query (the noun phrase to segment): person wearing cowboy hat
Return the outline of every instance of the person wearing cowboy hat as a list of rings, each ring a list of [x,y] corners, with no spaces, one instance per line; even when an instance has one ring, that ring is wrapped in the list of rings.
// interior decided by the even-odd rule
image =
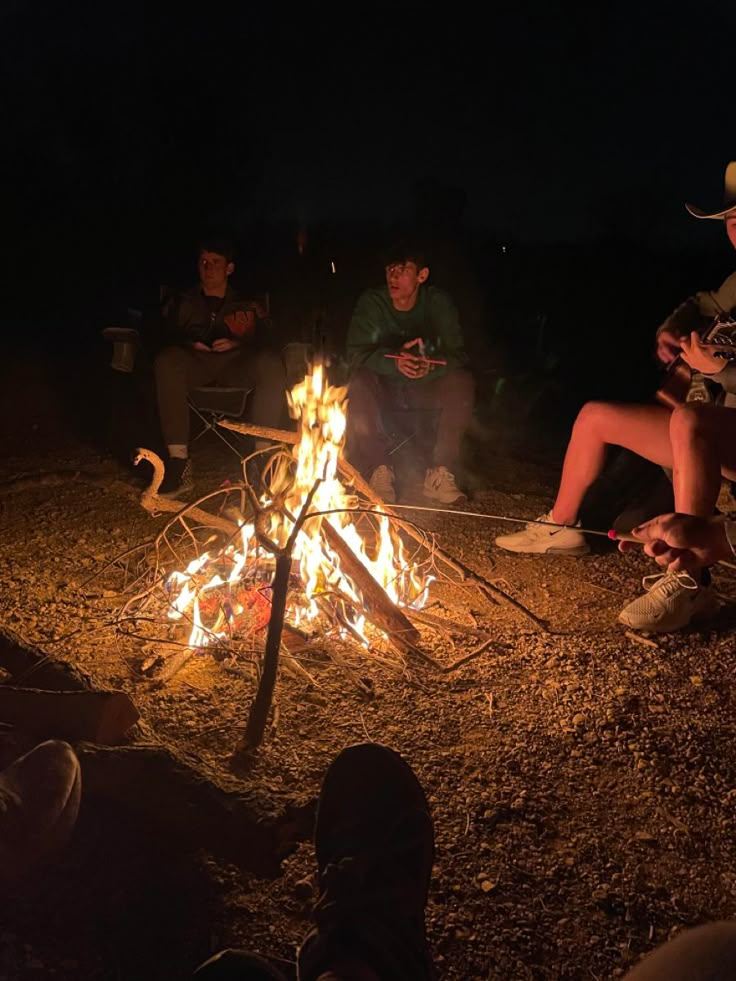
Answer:
[[[583,555],[589,549],[577,518],[584,496],[604,467],[609,446],[620,446],[672,472],[675,512],[705,518],[714,515],[723,477],[736,481],[736,408],[713,402],[684,401],[673,408],[660,404],[586,403],[576,419],[565,456],[561,481],[553,507],[538,520],[547,524],[529,523],[523,531],[495,538],[496,546],[519,553]],[[688,572],[667,569],[661,576],[645,577],[646,592],[623,608],[618,620],[632,629],[655,632],[672,632],[696,620],[713,616],[720,607],[706,568]],[[678,315],[676,339],[679,355],[692,371],[709,377],[725,391],[736,394],[736,365],[723,360],[734,348],[704,342],[693,320],[688,327],[684,313]],[[680,308],[699,315],[698,326],[702,326],[702,316],[736,313],[736,272],[716,291],[698,294]],[[696,217],[723,220],[730,242],[736,249],[736,160],[726,167],[724,201],[719,207],[707,210],[686,204],[687,210]]]
[[[663,364],[670,365],[680,353],[680,340],[683,335],[688,335],[702,324],[703,318],[712,318],[718,315],[731,314],[736,310],[736,271],[724,281],[718,290],[699,292],[684,301],[658,328],[656,336],[656,355]],[[703,209],[688,203],[685,207],[691,215],[700,219],[723,220],[732,243],[736,248],[736,241],[733,236],[733,225],[726,220],[727,216],[736,209],[736,160],[726,167],[723,202],[710,209]]]

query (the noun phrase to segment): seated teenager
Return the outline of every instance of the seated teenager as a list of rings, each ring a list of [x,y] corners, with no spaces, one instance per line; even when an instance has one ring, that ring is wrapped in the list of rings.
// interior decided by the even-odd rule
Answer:
[[[393,247],[386,256],[385,269],[386,285],[363,292],[356,304],[347,334],[347,355],[350,366],[347,423],[347,453],[353,463],[365,474],[376,493],[389,504],[396,500],[395,481],[390,454],[391,419],[402,409],[430,409],[438,415],[437,431],[426,462],[424,493],[429,500],[444,504],[458,504],[466,498],[456,482],[462,439],[473,415],[474,381],[470,371],[456,305],[447,293],[427,283],[430,268],[420,247],[404,242]]]
[[[235,269],[231,244],[221,238],[201,242],[198,257],[199,285],[172,297],[164,309],[165,328],[169,343],[155,359],[155,375],[160,424],[168,452],[164,480],[159,491],[162,496],[177,497],[192,489],[192,472],[189,457],[189,417],[188,393],[194,388],[218,383],[251,389],[251,419],[254,424],[278,428],[286,408],[286,377],[281,355],[270,349],[258,328],[261,311],[258,304],[239,296],[228,281]]]
[[[638,405],[590,402],[578,414],[565,457],[561,481],[552,509],[540,520],[573,526],[579,524],[578,515],[584,495],[603,468],[608,446],[621,446],[671,471],[676,512],[706,519],[715,512],[722,479],[736,480],[736,409],[714,402],[684,401],[672,407],[661,404]],[[688,573],[668,569],[643,595],[626,606],[618,619],[634,629],[666,632],[681,629],[693,620],[714,615],[719,604],[710,584],[707,568]],[[668,320],[660,332],[660,344],[667,345],[672,337],[677,343],[677,356],[694,371],[708,377],[726,392],[736,392],[736,366],[723,359],[734,351],[722,345],[704,343],[697,329],[684,336],[674,332],[677,326]],[[512,552],[581,555],[589,550],[583,534],[571,527],[560,529],[531,523],[521,532],[496,538],[496,545]],[[727,166],[724,205],[707,212],[689,205],[688,210],[697,217],[723,219],[730,242],[736,248],[736,161]],[[736,309],[736,274],[731,275],[716,293],[698,295],[688,306],[706,313],[732,314]]]

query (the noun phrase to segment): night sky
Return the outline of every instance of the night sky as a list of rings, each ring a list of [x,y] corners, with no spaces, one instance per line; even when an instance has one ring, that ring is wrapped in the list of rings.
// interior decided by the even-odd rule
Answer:
[[[70,5],[5,1],[1,15],[3,100],[0,109],[4,148],[0,158],[5,229],[17,263],[65,261],[91,242],[96,253],[142,251],[203,222],[393,220],[411,212],[417,181],[455,187],[467,194],[465,221],[511,241],[583,240],[624,226],[630,234],[659,243],[712,243],[715,232],[685,215],[684,200],[708,203],[721,195],[724,164],[736,155],[733,117],[735,16],[730,4],[708,0],[688,5],[618,3],[566,14],[563,5],[514,3],[472,12],[468,4],[304,5],[299,8],[203,5],[192,16],[164,6],[145,13],[134,4],[89,5],[85,13]]]

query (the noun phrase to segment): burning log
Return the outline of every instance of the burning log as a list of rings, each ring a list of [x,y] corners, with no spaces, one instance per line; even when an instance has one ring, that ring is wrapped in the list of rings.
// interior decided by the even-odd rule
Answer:
[[[386,633],[390,641],[403,654],[413,649],[420,639],[419,632],[402,611],[395,605],[346,543],[328,521],[323,521],[322,526],[327,542],[339,557],[342,570],[353,582],[359,590],[364,601],[366,614],[374,625]]]
[[[461,577],[461,581],[470,581],[493,602],[505,603],[515,609],[527,618],[539,629],[548,632],[546,624],[522,604],[483,577],[474,572],[454,557],[435,544],[432,550],[434,557],[443,562]],[[402,520],[372,489],[366,480],[347,460],[340,458],[338,462],[338,468],[348,483],[369,501],[388,515],[400,522],[403,530],[421,545],[427,547],[426,536],[418,529],[411,524]],[[240,433],[287,444],[296,444],[299,439],[299,434],[285,430],[279,430],[225,420],[220,420],[219,425]]]

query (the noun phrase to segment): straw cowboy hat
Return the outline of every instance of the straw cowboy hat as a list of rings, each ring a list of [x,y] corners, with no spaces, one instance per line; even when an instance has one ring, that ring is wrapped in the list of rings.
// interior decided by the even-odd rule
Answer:
[[[687,211],[692,215],[698,218],[705,219],[721,219],[727,214],[732,211],[736,211],[736,161],[732,161],[727,165],[725,173],[724,192],[723,204],[716,210],[707,211],[688,203],[686,206]]]

